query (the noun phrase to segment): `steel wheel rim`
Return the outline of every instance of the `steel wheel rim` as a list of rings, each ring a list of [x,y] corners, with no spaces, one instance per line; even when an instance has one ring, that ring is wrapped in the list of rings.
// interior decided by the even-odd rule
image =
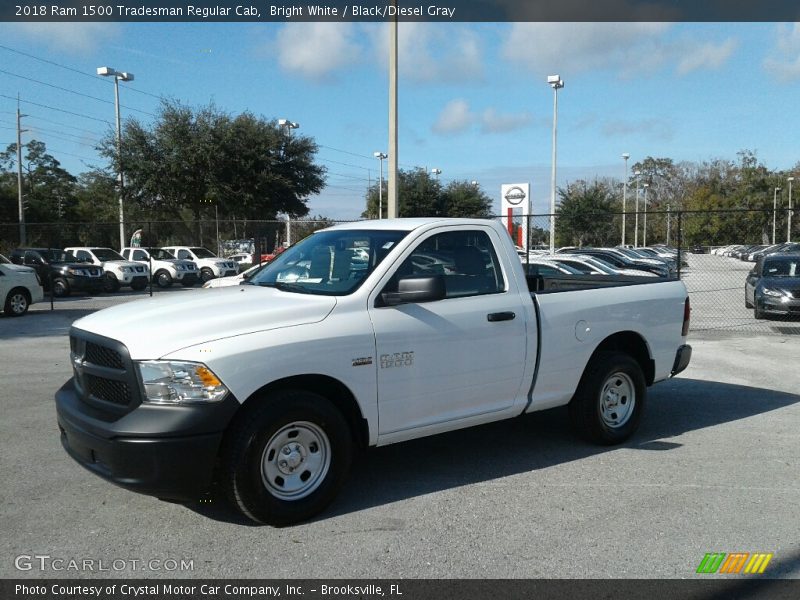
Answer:
[[[14,295],[10,298],[10,304],[12,312],[16,314],[20,314],[24,313],[27,307],[27,300],[23,294],[19,293]]]
[[[622,372],[615,372],[607,378],[600,393],[600,413],[604,424],[608,427],[614,429],[624,426],[629,420],[633,414],[636,402],[636,389],[630,376]]]
[[[157,278],[157,282],[160,287],[164,287],[171,283],[171,277],[166,273],[163,272],[158,274]]]
[[[288,424],[276,432],[266,444],[261,461],[261,471],[262,481],[269,493],[275,497],[284,500],[299,500],[313,493],[323,482],[329,470],[331,462],[331,448],[329,439],[324,430],[314,423],[303,421]]]

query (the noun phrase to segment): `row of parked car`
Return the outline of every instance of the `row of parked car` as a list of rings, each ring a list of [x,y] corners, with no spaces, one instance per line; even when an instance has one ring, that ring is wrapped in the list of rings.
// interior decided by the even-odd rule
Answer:
[[[17,248],[11,252],[10,259],[3,257],[0,261],[0,300],[5,299],[2,312],[14,316],[25,314],[30,304],[42,299],[44,292],[51,292],[56,297],[65,297],[76,291],[94,294],[102,292],[115,292],[124,287],[143,291],[151,281],[161,288],[167,288],[178,282],[186,288],[218,278],[238,275],[239,267],[235,261],[218,257],[204,247],[170,246],[161,248],[124,247],[121,254],[109,248],[92,247],[42,248]]]
[[[521,261],[528,266],[529,271],[534,270],[541,275],[576,274],[607,275],[621,275],[670,278],[677,276],[678,253],[676,249],[665,246],[639,247],[620,247],[609,248],[579,247],[566,247],[558,249],[553,255],[537,250],[533,250],[526,253],[524,249],[518,249]]]
[[[764,244],[758,245],[731,245],[712,249],[710,253],[735,258],[743,261],[756,262],[759,258],[768,254],[784,252],[800,252],[800,243],[790,242],[768,245]]]

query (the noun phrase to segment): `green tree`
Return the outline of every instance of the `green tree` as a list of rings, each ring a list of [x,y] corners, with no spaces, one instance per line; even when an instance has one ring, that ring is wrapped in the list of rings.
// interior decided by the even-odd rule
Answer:
[[[599,181],[588,183],[582,179],[569,184],[564,188],[559,189],[560,203],[557,208],[556,229],[556,246],[605,246],[617,244],[620,234],[618,220],[614,213],[618,211],[618,199],[614,191],[615,186],[613,182]]]
[[[149,127],[132,118],[125,122],[121,152],[121,165],[125,174],[125,192],[126,206],[132,203],[149,208],[161,216],[182,222],[221,219],[275,219],[280,212],[299,217],[308,214],[307,196],[320,192],[324,185],[324,168],[313,162],[318,146],[309,137],[289,134],[273,120],[269,121],[248,113],[233,117],[210,105],[196,111],[175,102],[163,101],[156,122]],[[101,153],[117,163],[116,137],[110,132],[100,147]]]
[[[451,217],[486,217],[491,215],[492,200],[481,188],[466,181],[453,181],[442,187],[441,183],[424,169],[419,168],[412,170],[398,170],[398,217],[407,217],[446,216]],[[366,208],[361,216],[365,218],[378,218],[379,187],[377,182],[368,188],[366,198]],[[384,182],[382,215],[385,219],[387,213],[387,197],[386,182]]]

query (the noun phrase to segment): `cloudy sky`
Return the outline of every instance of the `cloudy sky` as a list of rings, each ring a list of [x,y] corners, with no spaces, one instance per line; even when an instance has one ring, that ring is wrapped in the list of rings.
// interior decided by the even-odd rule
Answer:
[[[800,24],[539,23],[463,24],[400,23],[400,167],[440,168],[442,181],[477,180],[498,203],[501,183],[531,182],[535,209],[544,211],[549,195],[553,92],[546,84],[547,74],[560,74],[567,86],[559,92],[559,184],[575,179],[623,175],[622,152],[631,153],[631,163],[648,155],[694,161],[720,157],[734,159],[738,150],[751,148],[772,169],[787,169],[799,161]],[[0,147],[15,141],[16,96],[22,99],[25,137],[43,140],[65,167],[76,174],[102,162],[94,148],[97,139],[113,125],[113,85],[94,74],[97,66],[109,66],[136,74],[134,83],[121,84],[123,118],[153,119],[161,94],[196,107],[212,102],[230,114],[247,110],[266,117],[291,119],[320,144],[319,161],[328,168],[328,187],[309,201],[312,213],[338,218],[356,218],[363,209],[365,186],[379,175],[373,152],[386,149],[388,137],[388,25],[345,23],[140,24],[76,23],[0,23]]]

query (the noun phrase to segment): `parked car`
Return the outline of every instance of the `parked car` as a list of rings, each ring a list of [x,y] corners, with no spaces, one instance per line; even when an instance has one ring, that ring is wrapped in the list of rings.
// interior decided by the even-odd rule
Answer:
[[[202,288],[207,289],[232,286],[241,284],[266,265],[266,263],[254,265],[239,274],[230,276],[211,279],[203,284]]]
[[[127,247],[122,249],[122,256],[129,260],[145,263],[152,269],[152,280],[161,288],[168,288],[175,282],[181,283],[185,287],[190,287],[197,283],[199,276],[198,267],[190,260],[176,259],[172,254],[162,248],[148,247],[141,247],[131,248]]]
[[[104,291],[114,293],[124,286],[128,286],[137,291],[145,289],[149,280],[149,267],[140,263],[126,260],[118,253],[110,248],[94,247],[69,247],[64,250],[71,253],[80,261],[92,264],[101,267],[104,272]]]
[[[620,268],[616,268],[599,258],[587,255],[571,254],[566,253],[564,254],[557,254],[550,257],[541,257],[545,260],[553,260],[561,264],[569,266],[584,274],[624,275],[652,277],[657,277],[656,274],[648,271]]]
[[[238,266],[234,261],[218,257],[206,248],[200,247],[178,246],[167,246],[162,248],[179,259],[190,260],[196,264],[200,272],[200,280],[204,283],[216,277],[224,277],[236,275],[240,272]]]
[[[761,319],[768,315],[800,315],[800,253],[771,254],[761,258],[747,276],[745,284],[745,308],[753,308],[755,319]]]
[[[254,258],[252,253],[236,253],[238,254],[233,254],[227,257],[228,259],[233,261],[241,267],[241,265],[253,265],[253,258]]]
[[[79,261],[74,255],[59,249],[43,248],[17,248],[12,251],[10,258],[14,264],[29,266],[35,269],[39,276],[45,291],[50,291],[50,284],[52,280],[53,295],[57,297],[65,297],[74,292],[98,293],[103,291],[103,285],[104,281],[102,268]]]
[[[22,316],[27,312],[30,305],[43,299],[43,290],[39,276],[34,268],[14,264],[4,256],[0,254],[0,306],[6,316]]]
[[[647,407],[647,387],[682,372],[690,362],[689,329],[690,303],[683,281],[653,279],[615,284],[610,278],[558,275],[559,282],[572,279],[576,290],[546,288],[547,277],[527,278],[509,235],[498,220],[428,218],[363,221],[317,231],[285,251],[242,286],[126,303],[93,313],[73,323],[70,332],[71,378],[56,392],[57,434],[67,454],[95,474],[130,490],[178,501],[191,501],[204,494],[214,482],[243,515],[259,523],[285,525],[307,520],[326,508],[346,482],[350,464],[357,451],[564,406],[580,436],[602,445],[619,444],[635,433]],[[450,274],[417,271],[413,257],[416,252],[446,254],[456,267]],[[308,277],[286,283],[304,261],[308,261]],[[359,247],[371,257],[366,270],[350,249]]]
[[[609,263],[616,268],[644,270],[654,273],[661,277],[668,277],[670,273],[669,267],[663,263],[632,259],[620,252],[616,252],[614,249],[596,248],[561,248],[556,253],[564,253],[581,254],[598,257]]]

